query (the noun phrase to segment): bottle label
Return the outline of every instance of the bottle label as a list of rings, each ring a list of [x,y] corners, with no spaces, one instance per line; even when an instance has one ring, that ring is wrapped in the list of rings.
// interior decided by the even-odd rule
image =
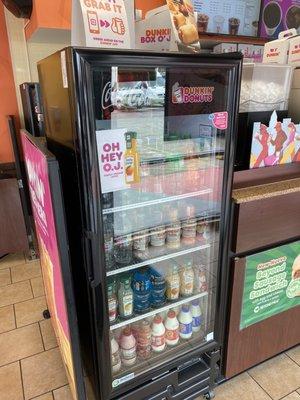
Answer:
[[[109,320],[110,322],[114,322],[116,318],[117,312],[117,303],[116,299],[112,298],[108,300],[109,314]]]
[[[170,341],[175,341],[177,340],[179,336],[179,332],[178,329],[171,330],[167,329],[165,334],[165,338]]]
[[[183,324],[185,323],[180,323],[179,326],[180,333],[184,334],[188,334],[192,333],[192,321],[191,323]]]
[[[169,281],[171,282],[167,282],[167,292],[166,292],[168,300],[173,300],[178,299],[179,295],[180,287],[180,281],[178,280]]]
[[[121,364],[121,360],[120,356],[119,351],[114,352],[116,353],[112,353],[112,366],[117,366],[120,362]]]
[[[159,336],[152,336],[152,342],[151,340],[152,347],[159,347],[164,345],[165,343],[165,335],[161,335]]]
[[[132,156],[126,156],[125,159],[125,167],[126,181],[127,183],[135,181],[134,180],[134,157]]]
[[[126,317],[131,315],[133,311],[133,296],[131,295],[125,295],[122,300],[123,306],[123,315]]]
[[[125,349],[121,348],[122,358],[128,360],[132,359],[136,357],[136,348],[135,346],[129,349]]]
[[[167,242],[170,243],[180,243],[181,229],[181,225],[179,224],[172,224],[174,225],[170,225],[167,229]]]
[[[151,231],[151,245],[154,246],[163,246],[165,243],[166,235],[166,231],[164,227],[159,227],[152,230]]]
[[[195,327],[200,327],[202,322],[202,316],[196,316],[192,318],[194,319],[193,320],[192,325],[195,329]]]

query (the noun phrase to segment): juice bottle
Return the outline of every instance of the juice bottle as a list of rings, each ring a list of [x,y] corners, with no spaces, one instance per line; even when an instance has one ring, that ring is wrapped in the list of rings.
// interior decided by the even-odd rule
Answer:
[[[194,264],[194,268],[193,266],[195,279],[194,282],[194,292],[197,293],[202,293],[207,291],[208,289],[207,279],[206,274],[206,270],[204,266],[200,264],[201,265]]]
[[[166,302],[166,294],[165,296],[166,288],[166,284],[165,279],[163,276],[153,269],[151,269],[151,281],[152,285],[151,290],[151,306],[155,308],[155,307],[159,307],[163,306]]]
[[[165,326],[166,330],[165,334],[166,344],[170,346],[172,346],[176,345],[179,341],[179,323],[174,310],[170,310],[167,315],[167,317],[165,321]]]
[[[191,303],[191,312],[193,320],[192,323],[192,328],[193,332],[199,332],[201,328],[202,320],[202,313],[201,308],[199,302],[199,300],[193,300]]]
[[[151,342],[152,350],[155,352],[162,352],[165,348],[166,344],[165,339],[165,327],[163,323],[162,318],[158,315],[156,315],[153,320],[152,325],[152,337]]]
[[[130,327],[126,327],[123,331],[120,340],[120,345],[121,357],[122,363],[126,366],[131,366],[135,364],[136,362],[137,357],[136,348],[136,340],[133,335],[131,331]]]
[[[120,286],[118,292],[119,312],[120,316],[124,318],[128,318],[132,316],[133,312],[133,292],[131,288],[131,282],[129,277],[127,276],[123,276],[120,281]]]
[[[151,326],[149,322],[150,321],[144,320],[139,324],[139,327],[137,333],[137,351],[138,357],[142,359],[146,359],[150,357],[151,355]]]
[[[111,359],[112,373],[114,374],[120,371],[121,367],[121,359],[120,354],[119,345],[114,336],[111,336]]]
[[[176,249],[180,247],[181,231],[181,223],[178,218],[178,210],[175,208],[170,208],[169,211],[169,215],[171,223],[166,228],[166,239],[167,247]]]
[[[138,313],[142,313],[147,311],[150,307],[151,286],[151,279],[148,268],[141,268],[136,271],[133,276],[133,280],[132,285],[134,297],[134,311]]]
[[[125,134],[126,146],[126,150],[124,155],[125,171],[125,180],[127,184],[138,183],[140,180],[140,175],[139,170],[140,166],[139,155],[137,149],[137,136],[136,132],[126,132]]]
[[[112,323],[116,320],[117,316],[117,305],[118,305],[116,293],[116,281],[112,279],[108,282],[107,291],[108,298],[109,318],[109,322]]]
[[[193,206],[188,206],[187,209],[187,216],[188,218],[184,221],[182,223],[182,237],[183,243],[188,244],[194,244],[196,239],[197,229],[196,231],[197,226],[197,222],[195,216],[195,207]]]
[[[193,294],[194,286],[194,275],[193,264],[191,259],[187,259],[187,260],[182,266],[180,273],[180,295],[183,296],[189,296]]]
[[[133,249],[132,234],[130,233],[132,228],[129,217],[126,213],[122,213],[117,221],[115,219],[115,224],[116,228],[115,231],[116,235],[114,239],[114,257],[116,262],[120,264],[124,264],[128,265],[132,260],[133,253]]]
[[[179,336],[183,339],[190,339],[192,336],[193,331],[192,328],[192,324],[193,320],[192,315],[190,309],[188,305],[183,305],[181,310],[178,316],[179,326]]]
[[[113,269],[114,265],[113,241],[113,216],[108,214],[109,215],[103,215],[103,219],[104,241],[104,247],[105,255],[106,269],[109,270]]]
[[[167,299],[171,301],[179,298],[180,290],[180,277],[177,264],[174,263],[170,265],[166,278],[166,295]]]

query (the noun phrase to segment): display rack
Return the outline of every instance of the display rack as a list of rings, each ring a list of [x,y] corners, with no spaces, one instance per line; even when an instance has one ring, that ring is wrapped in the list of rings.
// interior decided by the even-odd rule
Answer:
[[[196,252],[202,250],[207,249],[211,247],[211,243],[206,243],[208,244],[199,245],[175,252],[168,253],[168,254],[153,258],[147,258],[146,260],[124,267],[123,267],[109,271],[107,271],[107,276],[111,276],[123,273],[123,272],[127,272],[138,268],[170,259]]]
[[[141,314],[135,316],[131,318],[126,319],[116,323],[110,326],[110,330],[112,331],[125,326],[129,324],[132,324],[141,320],[169,310],[169,309],[174,308],[192,301],[198,299],[199,299],[208,295],[208,292],[201,292],[203,293],[198,293],[192,296],[182,298],[178,299],[178,301],[169,302],[164,306],[153,309],[151,311]]]

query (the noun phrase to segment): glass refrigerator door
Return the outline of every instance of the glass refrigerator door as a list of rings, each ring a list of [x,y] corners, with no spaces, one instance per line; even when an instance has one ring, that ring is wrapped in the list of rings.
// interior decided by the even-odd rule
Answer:
[[[201,346],[214,338],[215,305],[224,160],[225,138],[228,133],[229,94],[230,67],[219,68],[211,65],[192,67],[107,67],[97,68],[93,71],[97,143],[102,195],[102,217],[104,234],[108,306],[111,336],[112,386],[115,387],[175,357]]]

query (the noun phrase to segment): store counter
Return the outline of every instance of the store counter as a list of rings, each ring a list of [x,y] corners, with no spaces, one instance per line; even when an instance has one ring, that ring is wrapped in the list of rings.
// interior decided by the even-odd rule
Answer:
[[[296,271],[298,267],[300,274],[300,259],[296,259],[300,252],[300,178],[294,178],[256,185],[247,185],[234,190],[232,206],[234,211],[231,247],[231,296],[229,304],[227,331],[227,341],[223,366],[223,371],[226,378],[232,377],[261,362],[300,343],[300,331],[298,325],[294,322],[300,320],[300,280]]]

